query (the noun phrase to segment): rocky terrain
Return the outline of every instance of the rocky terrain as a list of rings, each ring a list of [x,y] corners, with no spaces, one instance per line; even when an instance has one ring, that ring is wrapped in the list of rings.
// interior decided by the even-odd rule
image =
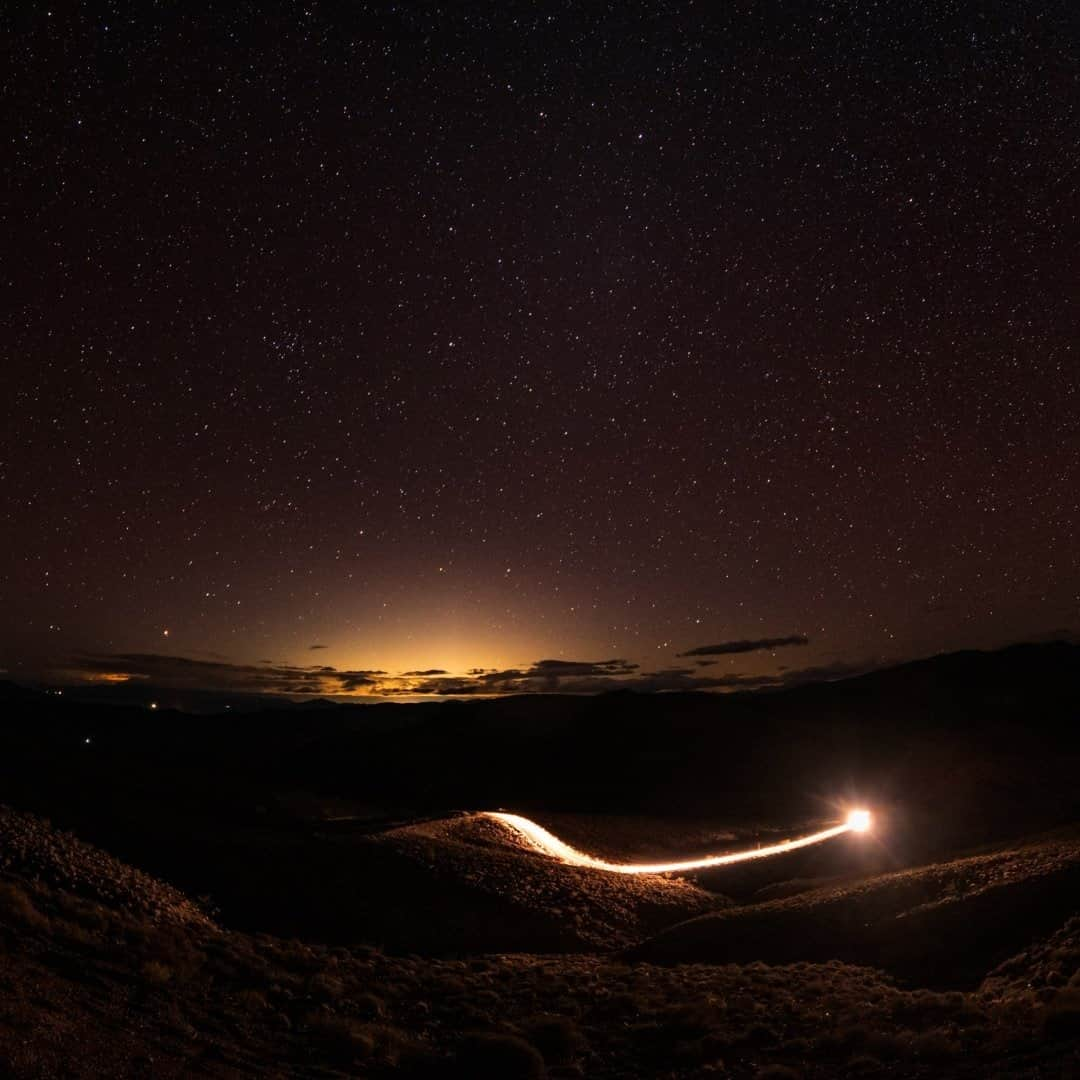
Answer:
[[[727,898],[707,891],[681,877],[625,878],[594,870],[565,867],[528,849],[519,838],[491,821],[471,815],[388,831],[378,841],[425,868],[431,876],[431,894],[441,895],[444,883],[464,884],[476,895],[467,907],[481,907],[484,900],[502,907],[500,923],[477,930],[489,946],[498,941],[503,952],[510,946],[536,952],[538,941],[562,942],[561,951],[611,950],[638,942],[663,927],[729,905]]]
[[[76,901],[83,899],[104,904],[154,922],[188,926],[208,926],[211,922],[205,911],[180,892],[151,876],[131,867],[96,847],[83,843],[69,833],[63,833],[51,827],[48,821],[0,805],[0,873],[28,880],[36,886],[58,889]]]
[[[548,696],[409,706],[329,706],[207,717],[75,701],[0,684],[0,803],[0,862],[0,1077],[461,1077],[470,1080],[684,1080],[710,1076],[770,1080],[870,1077],[1080,1078],[1080,652],[1060,643],[938,658],[835,683],[762,694]],[[873,806],[876,827],[781,856],[679,876],[631,877],[563,866],[472,810],[503,808],[526,814],[579,848],[616,861],[646,861],[745,848],[812,832],[862,804]]]
[[[627,953],[633,958],[662,962],[765,960],[773,963],[834,958],[874,964],[900,974],[956,986],[973,981],[1039,930],[1049,932],[1074,913],[1080,893],[1080,831],[1072,829],[1008,848],[800,892],[794,896],[730,908],[677,925]]]
[[[1080,1066],[1080,931],[1076,917],[1065,917],[963,989],[929,988],[880,968],[824,958],[813,962],[775,955],[771,964],[749,959],[729,928],[789,921],[807,931],[822,918],[836,953],[853,952],[867,921],[894,929],[936,910],[980,911],[981,897],[1061,878],[1076,866],[1078,843],[1072,832],[1036,838],[948,863],[800,894],[785,900],[733,907],[686,922],[625,954],[602,951],[572,955],[486,954],[451,959],[388,954],[374,948],[318,945],[229,929],[175,890],[29,815],[0,809],[0,1070],[15,1077],[92,1076],[381,1076],[571,1078],[732,1076],[766,1078],[857,1076],[1072,1076]],[[621,906],[599,884],[553,880],[579,873],[549,865],[550,880],[508,870],[508,861],[534,859],[450,821],[389,833],[384,841],[430,859],[443,843],[439,873],[533,881],[516,902],[552,917],[558,904],[640,911],[650,890],[670,918],[702,901],[697,887],[663,879],[637,879]],[[692,938],[713,963],[677,963],[672,953]]]

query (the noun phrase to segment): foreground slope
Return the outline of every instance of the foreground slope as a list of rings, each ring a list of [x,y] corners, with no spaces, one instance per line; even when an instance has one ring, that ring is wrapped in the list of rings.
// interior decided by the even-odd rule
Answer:
[[[726,898],[708,892],[682,878],[629,879],[595,870],[567,867],[528,849],[498,824],[477,815],[464,815],[391,830],[373,842],[426,871],[428,896],[438,897],[437,911],[429,915],[432,942],[445,951],[448,940],[460,952],[467,940],[475,951],[595,951],[627,946],[666,926],[727,905]],[[479,910],[497,911],[499,917],[482,925],[473,916]],[[415,925],[411,935],[401,932],[415,944],[418,940]],[[451,897],[458,899],[458,910],[452,910]]]
[[[1063,1076],[1080,1067],[1076,1038],[1080,1030],[1078,920],[1066,921],[998,968],[974,991],[941,993],[901,985],[882,971],[840,962],[652,965],[603,956],[481,956],[453,961],[400,956],[231,932],[170,887],[30,818],[0,808],[0,1074],[22,1078],[59,1076],[318,1076],[535,1077],[864,1076]],[[1051,838],[955,867],[956,905],[977,902],[998,877],[1042,876],[1071,859],[1069,841]],[[911,886],[867,882],[869,893]],[[950,870],[944,864],[928,872],[942,883]]]
[[[806,960],[840,959],[872,964],[924,982],[958,985],[972,982],[1038,933],[1053,930],[1080,907],[1080,831],[1070,828],[1037,840],[1009,845],[1003,849],[804,891],[797,895],[711,913],[670,928],[627,953],[630,958],[655,962],[744,962],[756,960],[778,963]]]

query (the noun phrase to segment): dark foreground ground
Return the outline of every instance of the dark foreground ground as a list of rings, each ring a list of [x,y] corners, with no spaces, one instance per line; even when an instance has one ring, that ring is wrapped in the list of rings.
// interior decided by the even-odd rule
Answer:
[[[388,712],[355,710],[201,719],[59,704],[9,688],[0,749],[0,911],[0,1077],[108,1076],[733,1077],[1080,1077],[1080,823],[1076,649],[1052,646],[954,657],[828,687],[741,699],[532,700]],[[582,848],[632,860],[745,847],[820,827],[853,798],[875,807],[877,829],[776,859],[684,877],[626,878],[561,866],[532,853],[468,808],[502,805],[527,812]]]
[[[935,866],[811,888],[785,899],[723,906],[628,949],[576,954],[493,953],[452,959],[390,954],[369,946],[331,946],[227,929],[179,892],[30,816],[0,810],[0,1076],[354,1076],[583,1077],[1080,1076],[1080,918],[1065,912],[1079,907],[1080,830],[1065,830]],[[1047,897],[1056,897],[1035,939],[1001,961],[1003,921]],[[694,888],[661,881],[626,883],[625,906],[634,908],[651,886],[672,915],[668,892]],[[591,871],[557,870],[569,878],[591,878]],[[919,985],[919,968],[933,977],[934,989]],[[505,857],[528,863],[536,857],[511,850]],[[951,968],[965,988],[946,988]]]

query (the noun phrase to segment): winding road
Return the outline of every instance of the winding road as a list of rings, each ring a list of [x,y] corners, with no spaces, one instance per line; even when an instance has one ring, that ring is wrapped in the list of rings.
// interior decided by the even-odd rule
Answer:
[[[863,833],[871,829],[872,819],[868,810],[852,810],[843,823],[796,839],[740,852],[706,856],[696,859],[659,863],[613,863],[577,850],[531,819],[516,814],[498,811],[483,811],[480,816],[495,820],[524,838],[534,850],[559,860],[565,864],[622,874],[639,875],[688,871],[733,864],[782,854],[823,842],[850,832]]]

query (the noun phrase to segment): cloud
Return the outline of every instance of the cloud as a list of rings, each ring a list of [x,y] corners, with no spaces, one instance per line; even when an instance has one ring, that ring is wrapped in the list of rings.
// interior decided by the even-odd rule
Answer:
[[[473,681],[456,677],[446,676],[427,679],[419,684],[412,683],[403,685],[381,687],[379,693],[391,696],[411,696],[415,695],[432,696],[465,696],[503,693],[501,690],[494,691]]]
[[[552,659],[543,659],[535,662],[529,672],[531,674],[560,677],[566,675],[579,675],[588,674],[605,675],[626,674],[636,670],[640,666],[620,659],[597,661],[568,661]]]
[[[640,666],[621,659],[594,661],[570,661],[554,659],[544,659],[535,662],[521,677],[526,680],[539,681],[540,685],[529,689],[542,689],[547,691],[566,690],[563,680],[570,679],[578,680],[591,678],[608,679],[617,676],[631,675]]]
[[[364,688],[374,688],[379,686],[378,672],[340,672],[335,675],[338,684],[336,688],[331,690],[332,693],[351,693]]]
[[[401,689],[398,693],[443,696],[462,696],[557,692],[567,694],[591,694],[628,690],[646,693],[756,690],[765,688],[780,689],[811,682],[832,680],[866,672],[876,666],[869,663],[840,663],[787,671],[783,674],[710,673],[695,666],[671,667],[641,673],[638,665],[622,660],[588,661],[542,661],[528,667],[490,671],[475,668],[468,678],[434,677]]]
[[[378,693],[393,696],[421,695],[450,696],[496,695],[518,693],[564,692],[568,693],[593,692],[622,687],[624,680],[635,676],[640,665],[621,659],[584,660],[540,659],[526,667],[501,669],[470,668],[464,677],[439,669],[421,670],[401,673],[398,683],[385,679],[379,686]]]
[[[528,667],[499,670],[474,669],[465,677],[437,675],[395,685],[381,684],[377,692],[389,696],[489,696],[531,693],[558,693],[584,695],[627,690],[645,693],[755,690],[767,688],[780,689],[809,682],[826,681],[865,672],[875,666],[868,664],[836,664],[788,671],[783,674],[708,673],[695,667],[672,667],[640,673],[637,665],[616,659],[612,661],[538,661]]]
[[[481,682],[488,683],[498,683],[505,682],[524,677],[525,672],[517,669],[509,669],[503,670],[493,669],[483,674],[478,677]]]
[[[740,676],[727,675],[721,678],[693,678],[694,668],[675,668],[640,674],[639,665],[623,659],[598,660],[564,660],[542,659],[526,667],[497,670],[471,669],[468,677],[436,677],[401,688],[397,693],[429,695],[486,695],[536,693],[592,694],[616,690],[637,689],[641,690],[696,689],[735,685]]]
[[[109,678],[138,679],[166,687],[210,689],[275,694],[327,694],[346,693],[377,686],[386,672],[377,670],[340,670],[331,666],[319,665],[302,667],[288,664],[240,664],[153,653],[119,653],[115,654],[82,654],[74,658],[69,667],[70,672],[84,679],[96,681]]]
[[[324,650],[329,648],[329,646],[322,644],[313,644],[309,646],[309,650]]]
[[[785,637],[735,640],[713,645],[700,646],[678,654],[681,657],[702,657],[738,654],[789,646],[805,646],[809,644],[809,639],[798,634]]]
[[[247,664],[154,653],[82,653],[67,664],[64,675],[86,682],[139,682],[164,688],[214,690],[258,694],[304,696],[438,697],[544,693],[589,694],[627,690],[642,692],[687,692],[791,687],[807,682],[837,679],[871,670],[876,665],[843,663],[758,675],[735,673],[713,674],[696,659],[693,664],[641,671],[639,665],[623,659],[580,660],[540,659],[526,666],[502,669],[472,668],[463,676],[439,668],[419,669],[393,675],[381,669],[339,669],[331,665],[295,665],[278,661]],[[723,647],[729,651],[746,652],[745,643],[767,648],[760,643],[735,642]],[[806,639],[770,639],[801,643]]]

